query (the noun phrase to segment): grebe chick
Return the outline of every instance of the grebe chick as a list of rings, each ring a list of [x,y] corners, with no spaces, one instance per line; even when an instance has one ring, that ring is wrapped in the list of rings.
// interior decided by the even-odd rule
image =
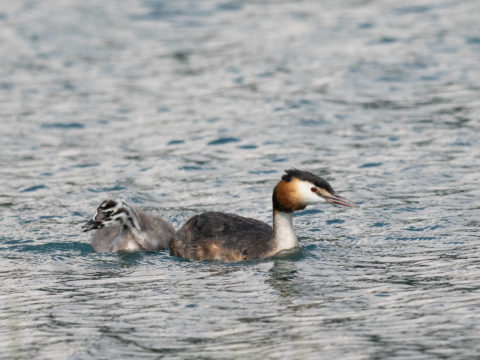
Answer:
[[[295,169],[287,170],[281,180],[274,188],[272,197],[273,205],[273,228],[260,221],[231,214],[216,212],[207,212],[191,217],[178,231],[170,244],[170,248],[173,255],[193,260],[205,260],[238,261],[269,257],[281,251],[297,247],[298,241],[293,229],[292,216],[293,212],[304,209],[308,205],[324,201],[329,203],[351,207],[357,206],[355,203],[336,194],[333,189],[327,181],[309,172]]]
[[[96,252],[112,252],[138,250],[143,250],[154,251],[168,248],[169,242],[173,239],[175,232],[173,226],[161,218],[132,207],[123,201],[118,200],[107,200],[103,201],[92,218],[83,227],[84,232],[91,230],[96,229],[91,240],[91,244]]]

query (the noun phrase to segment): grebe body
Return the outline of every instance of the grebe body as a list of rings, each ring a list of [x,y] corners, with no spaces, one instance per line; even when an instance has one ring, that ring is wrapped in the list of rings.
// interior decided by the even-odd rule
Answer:
[[[154,251],[168,248],[170,242],[173,238],[175,233],[173,226],[160,217],[148,213],[136,208],[132,207],[125,202],[117,199],[117,200],[105,200],[98,208],[92,219],[83,226],[83,231],[96,230],[92,236],[91,244],[96,252],[112,252],[141,250]]]
[[[273,231],[271,226],[255,219],[247,218],[232,214],[216,212],[207,212],[194,216],[188,220],[176,234],[170,245],[171,253],[176,256],[194,260],[208,260],[237,261],[254,259],[268,253],[269,247],[272,237]]]
[[[272,197],[273,207],[273,228],[267,224],[257,220],[227,213],[207,212],[192,217],[178,230],[170,244],[170,248],[173,255],[193,260],[241,261],[269,257],[281,251],[299,246],[298,241],[293,229],[292,213],[303,209],[308,205],[324,201],[329,203],[352,207],[357,205],[351,201],[337,195],[327,181],[307,171],[293,169],[286,172],[274,189]]]

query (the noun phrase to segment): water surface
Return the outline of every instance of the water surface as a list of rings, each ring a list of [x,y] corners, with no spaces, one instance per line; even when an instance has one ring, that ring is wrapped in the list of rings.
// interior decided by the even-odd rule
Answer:
[[[21,359],[152,358],[193,359],[205,358],[332,359],[434,358],[473,359],[480,354],[480,189],[480,34],[478,1],[203,1],[167,1],[37,2],[24,0],[0,5],[0,263],[1,267],[0,346],[2,356]],[[191,216],[206,210],[228,211],[271,222],[271,189],[288,167],[307,169],[327,179],[339,193],[362,204],[357,210],[319,204],[295,215],[295,227],[302,246],[297,252],[262,261],[233,264],[186,262],[167,253],[95,254],[80,227],[104,198],[117,197],[167,218],[178,228]]]

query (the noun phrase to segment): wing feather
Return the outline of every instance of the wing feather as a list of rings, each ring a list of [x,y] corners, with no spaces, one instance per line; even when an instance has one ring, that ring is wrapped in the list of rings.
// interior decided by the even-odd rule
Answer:
[[[184,258],[198,260],[211,260],[236,261],[253,259],[262,257],[267,251],[272,238],[273,232],[270,226],[260,221],[231,214],[215,212],[208,212],[194,216],[188,220],[176,234],[170,246],[173,254]]]

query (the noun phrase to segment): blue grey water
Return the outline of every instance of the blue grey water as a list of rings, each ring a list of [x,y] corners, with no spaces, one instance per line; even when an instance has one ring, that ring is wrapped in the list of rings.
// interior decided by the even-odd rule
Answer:
[[[160,0],[48,1],[20,0],[0,3],[0,357],[18,359],[162,358],[181,359],[256,358],[279,359],[472,359],[480,356],[480,1],[429,0],[261,1],[164,1]],[[108,254],[95,254],[81,228],[102,200],[115,196],[167,218],[178,228],[191,216],[209,209],[230,212],[271,222],[271,191],[284,170],[291,167],[309,170],[327,179],[337,192],[361,204],[356,210],[322,204],[298,213],[294,219],[301,250],[271,259],[233,264],[187,261],[170,256],[169,252]]]

